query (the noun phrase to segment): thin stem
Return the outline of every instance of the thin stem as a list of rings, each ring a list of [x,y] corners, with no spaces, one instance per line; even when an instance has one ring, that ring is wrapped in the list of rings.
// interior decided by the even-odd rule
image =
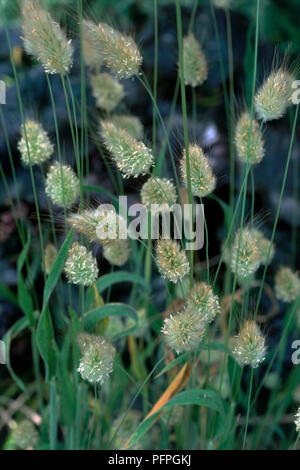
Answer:
[[[252,367],[251,369],[250,378],[249,393],[248,398],[247,411],[245,428],[243,442],[243,450],[245,450],[248,427],[250,411],[251,398],[253,382],[254,371]]]

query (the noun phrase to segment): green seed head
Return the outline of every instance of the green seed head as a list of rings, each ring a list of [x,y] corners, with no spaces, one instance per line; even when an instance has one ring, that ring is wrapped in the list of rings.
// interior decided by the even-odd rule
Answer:
[[[113,115],[111,118],[111,122],[116,126],[123,130],[124,130],[132,137],[136,139],[142,139],[144,131],[143,125],[138,117],[129,115]]]
[[[103,256],[111,265],[118,266],[122,266],[127,263],[130,253],[130,248],[128,240],[111,240],[103,246]]]
[[[183,311],[172,315],[165,319],[162,332],[165,336],[167,344],[179,354],[184,351],[189,351],[195,349],[201,342],[205,333],[205,324],[200,321],[197,314],[188,310]]]
[[[56,260],[57,256],[58,253],[56,248],[52,243],[48,243],[46,246],[45,251],[45,273],[49,275],[51,269],[55,260]]]
[[[292,271],[289,267],[282,266],[277,273],[275,277],[275,291],[276,297],[284,302],[290,303],[297,299],[300,294],[300,279],[297,273]]]
[[[18,149],[21,154],[21,159],[24,165],[29,166],[27,165],[41,164],[46,161],[50,159],[54,151],[54,147],[51,142],[46,131],[43,128],[41,124],[32,120],[28,120],[25,122],[26,136],[25,135],[24,128],[22,125],[21,132],[21,138],[18,144]],[[27,150],[26,137],[27,136],[28,149]]]
[[[252,126],[251,123],[250,115],[248,111],[244,111],[240,116],[237,122],[235,133],[235,143],[238,156],[242,162],[247,163],[256,164],[260,162],[263,158],[265,153],[264,144],[261,134],[259,130],[259,126],[256,120],[252,118]],[[249,148],[250,127],[251,129],[251,143]]]
[[[32,422],[28,420],[22,420],[12,432],[12,436],[15,442],[16,446],[22,449],[35,448],[37,445],[39,440],[39,436],[38,432]]]
[[[123,98],[125,94],[123,85],[107,73],[98,73],[90,76],[90,79],[93,95],[96,101],[98,107],[103,109],[108,112],[111,112],[120,103]]]
[[[182,279],[189,271],[190,269],[189,263],[185,251],[180,249],[180,245],[176,242],[171,240],[163,240],[158,241],[156,248],[156,260],[159,271],[163,278],[175,283]]]
[[[84,334],[79,335],[78,340],[82,355],[79,364],[78,371],[83,379],[93,384],[99,383],[101,385],[108,379],[113,369],[113,364],[115,353],[115,348],[102,337],[94,335]]]
[[[208,195],[214,191],[216,184],[216,179],[214,175],[211,167],[207,158],[204,154],[202,149],[196,145],[190,145],[189,148],[190,173],[191,187],[193,195],[200,197],[204,197]],[[184,149],[183,157],[181,161],[181,172],[184,183],[187,188],[187,169],[186,152]]]
[[[194,313],[198,316],[199,321],[205,323],[210,323],[220,311],[220,306],[218,297],[214,294],[212,289],[206,282],[201,282],[195,285],[188,294],[186,301],[186,309]]]
[[[249,365],[254,368],[258,367],[265,358],[266,350],[265,339],[256,323],[251,320],[247,320],[242,327],[238,335],[232,339],[232,351],[233,355],[238,363],[242,366]]]
[[[68,207],[72,205],[76,200],[79,195],[79,181],[76,175],[70,166],[65,165],[61,165],[57,162],[50,166],[46,179],[46,186],[45,190],[47,195],[51,200],[56,205],[64,207],[64,206]]]
[[[93,284],[96,280],[98,276],[98,269],[96,260],[93,256],[91,252],[87,251],[85,247],[76,242],[72,244],[72,246],[69,251],[68,257],[65,264],[65,272],[69,282],[71,283],[78,284],[85,286],[89,286]]]
[[[185,84],[194,87],[201,85],[207,78],[207,61],[205,55],[199,42],[195,39],[194,34],[190,32],[187,36],[183,38],[183,56],[184,76]]]
[[[105,146],[110,153],[116,165],[122,173],[125,178],[134,177],[147,174],[154,163],[154,158],[150,149],[149,149],[141,142],[132,137],[127,131],[116,126],[112,122],[106,121],[102,121],[101,125],[102,125],[101,133]]]
[[[295,420],[296,430],[299,434],[300,432],[300,407],[299,407],[297,412],[295,416]]]
[[[236,272],[239,277],[245,278],[255,273],[259,267],[261,263],[261,256],[256,235],[252,230],[246,227],[242,230],[241,237],[240,234],[240,230],[237,231],[232,249],[231,250],[231,266],[232,272]]]
[[[150,210],[152,204],[163,205],[171,206],[176,203],[177,198],[176,189],[172,181],[167,179],[168,178],[151,177],[144,184],[141,190],[141,197],[143,205]]]
[[[49,13],[40,6],[38,0],[25,0],[23,6],[22,12],[23,20],[22,27],[23,25],[24,46],[27,53],[35,57],[48,74],[59,74],[64,75],[68,73],[72,65],[73,59],[73,48],[71,44],[71,40],[68,40],[59,25],[53,19]]]

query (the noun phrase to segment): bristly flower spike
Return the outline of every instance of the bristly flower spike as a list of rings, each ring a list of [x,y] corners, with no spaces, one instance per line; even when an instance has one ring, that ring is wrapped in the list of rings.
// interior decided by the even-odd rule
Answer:
[[[198,316],[198,320],[204,323],[208,323],[212,322],[216,315],[220,313],[221,310],[219,300],[217,295],[215,295],[210,285],[204,282],[199,283],[195,284],[187,296],[186,303],[186,309],[194,313]]]
[[[281,266],[276,274],[275,279],[275,291],[276,297],[286,303],[290,303],[297,299],[300,294],[300,279],[298,273],[292,271],[289,267]]]
[[[50,159],[54,151],[54,147],[49,138],[47,132],[43,128],[41,124],[37,122],[30,119],[27,119],[25,123],[25,131],[23,124],[21,130],[21,138],[18,143],[18,150],[20,151],[23,164],[27,166],[37,164],[41,164]],[[26,135],[24,134],[26,129]],[[28,142],[28,148],[26,147]],[[27,138],[27,144],[26,141],[26,136]]]
[[[125,94],[123,85],[107,73],[100,73],[96,74],[91,74],[90,79],[93,95],[96,101],[97,106],[103,109],[108,112],[110,112],[115,108],[116,108],[123,98]]]
[[[200,197],[204,197],[212,193],[216,186],[216,179],[214,175],[208,159],[204,154],[203,150],[197,145],[190,145],[189,148],[190,173],[191,187],[193,195]],[[186,156],[186,152],[184,149],[183,156],[181,163],[181,172],[183,180],[185,186],[187,186],[187,171]]]
[[[249,365],[254,368],[258,367],[265,358],[266,352],[265,339],[256,323],[252,320],[247,320],[242,327],[239,333],[232,341],[232,352],[234,357],[238,363],[242,366]]]
[[[195,349],[201,342],[205,333],[205,323],[201,322],[198,315],[196,313],[189,310],[184,310],[181,312],[172,314],[167,318],[164,321],[162,332],[165,336],[167,344],[178,353]]]
[[[25,0],[22,8],[24,44],[25,49],[28,54],[34,56],[43,67],[48,74],[59,74],[64,75],[69,72],[73,61],[73,48],[71,44],[71,40],[68,40],[59,25],[53,19],[49,13],[40,6],[38,0]]]
[[[180,245],[175,241],[167,239],[162,239],[157,242],[156,251],[156,261],[159,271],[163,278],[172,282],[175,283],[182,279],[189,272],[190,268],[186,253],[185,251],[180,249]]]
[[[103,337],[87,334],[80,334],[78,339],[79,346],[81,350],[82,356],[79,364],[78,371],[83,379],[93,384],[98,384],[102,385],[106,382],[113,370],[113,364],[115,353],[115,348],[107,341]]]
[[[93,284],[96,280],[98,276],[99,270],[98,272],[97,262],[96,258],[93,257],[92,253],[87,250],[84,246],[76,242],[72,244],[72,245],[69,251],[67,259],[65,265],[65,273],[69,282],[71,283],[78,284],[84,286],[89,286]]]
[[[79,189],[80,187],[78,178],[71,167],[66,165],[61,165],[56,161],[50,168],[46,177],[45,191],[47,195],[51,200],[55,204],[62,207],[66,206],[67,207],[71,206],[76,200],[79,195]]]
[[[260,163],[263,158],[265,153],[264,142],[257,121],[253,118],[251,124],[251,118],[249,113],[246,109],[240,116],[237,122],[235,133],[235,144],[238,156],[242,162],[251,164],[255,164]],[[251,129],[251,143],[249,148],[250,134],[250,127]]]
[[[202,85],[207,78],[207,61],[205,55],[199,42],[195,38],[194,34],[191,31],[187,36],[183,38],[183,56],[184,76],[185,84],[194,87]]]

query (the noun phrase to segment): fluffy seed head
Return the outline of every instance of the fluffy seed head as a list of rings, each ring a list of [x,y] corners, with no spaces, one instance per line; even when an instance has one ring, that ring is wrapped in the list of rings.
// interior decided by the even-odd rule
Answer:
[[[183,38],[183,54],[184,76],[185,84],[194,87],[201,85],[207,78],[207,61],[205,55],[199,42],[195,39],[194,35],[191,31],[187,36]]]
[[[101,242],[103,244],[109,243],[114,240],[122,239],[126,239],[127,235],[127,224],[125,219],[113,210],[108,210],[100,207],[99,210],[100,214],[100,218],[96,228],[96,233],[97,237]]]
[[[64,207],[64,206],[68,207],[72,205],[75,201],[79,195],[79,181],[76,175],[71,167],[66,165],[61,165],[57,162],[51,165],[46,178],[46,184],[45,191],[47,195],[51,200],[56,205]]]
[[[18,149],[21,154],[21,159],[24,165],[37,164],[41,164],[46,161],[50,159],[54,151],[54,147],[49,138],[47,132],[43,128],[41,124],[32,120],[27,120],[25,123],[26,133],[28,145],[29,155],[28,154],[26,141],[24,129],[22,125],[21,132],[21,138],[18,143]]]
[[[113,369],[113,364],[115,353],[115,348],[102,337],[94,335],[84,334],[80,334],[78,340],[82,355],[79,365],[78,371],[83,379],[93,384],[99,383],[101,385],[107,380]]]
[[[141,190],[141,197],[143,205],[145,205],[147,209],[151,210],[151,205],[154,204],[161,205],[166,204],[167,206],[171,206],[176,203],[177,197],[176,188],[172,182],[166,178],[150,177],[144,184]]]
[[[284,302],[290,303],[297,299],[300,294],[300,279],[297,273],[292,271],[289,267],[281,266],[275,277],[275,291],[276,297]]]
[[[92,89],[93,95],[96,101],[98,107],[103,109],[108,112],[110,112],[120,103],[123,98],[125,94],[123,85],[107,73],[98,73],[90,76],[90,81]]]
[[[250,228],[246,227],[242,230],[241,237],[240,234],[240,230],[237,231],[234,242],[231,252],[231,266],[232,272],[237,272],[237,275],[242,278],[245,278],[255,273],[259,267],[261,263],[261,257],[256,235]]]
[[[186,301],[186,309],[194,313],[198,316],[199,321],[205,323],[210,323],[220,311],[220,306],[218,296],[215,295],[212,289],[206,282],[201,282],[195,285],[188,294]]]
[[[188,260],[185,251],[180,249],[180,245],[175,241],[162,239],[158,241],[156,248],[156,260],[159,271],[163,278],[175,283],[180,280],[189,272],[190,268]]]
[[[191,186],[193,195],[200,197],[204,197],[208,195],[214,191],[216,184],[216,179],[214,175],[211,167],[209,163],[208,158],[204,155],[203,151],[199,146],[195,145],[190,145],[189,148],[190,174]],[[183,157],[181,161],[181,172],[182,176],[185,186],[187,186],[187,176],[186,153],[184,149]]]
[[[101,66],[103,61],[100,55],[98,50],[94,47],[94,36],[93,31],[97,28],[96,24],[89,20],[82,20],[82,37],[83,57],[85,62],[87,66],[96,71]]]
[[[89,241],[94,242],[99,240],[97,236],[96,229],[98,224],[103,217],[103,211],[101,206],[96,209],[87,209],[71,214],[67,217],[67,221],[74,230],[79,233],[83,234],[88,237]]]
[[[300,432],[300,407],[299,407],[297,412],[295,416],[295,420],[296,430],[299,434]]]
[[[232,351],[233,355],[238,363],[242,366],[249,365],[254,368],[258,367],[265,358],[266,350],[265,339],[256,323],[251,320],[247,320],[242,327],[238,335],[233,338],[232,345]]]
[[[111,265],[118,266],[122,266],[127,263],[130,253],[130,248],[128,240],[111,240],[103,246],[103,256]]]
[[[294,79],[291,74],[287,71],[285,67],[281,67],[271,73],[258,90],[255,96],[255,108],[258,118],[264,121],[269,121],[278,119],[282,117],[291,103],[291,97],[292,91],[291,84]]]
[[[142,139],[144,131],[143,125],[138,117],[129,115],[115,115],[111,117],[111,121],[113,124],[121,129],[125,130],[130,136],[136,139]]]
[[[95,25],[91,22],[87,22],[86,25],[91,42],[105,64],[110,70],[120,78],[129,78],[139,73],[139,70],[142,63],[142,58],[137,46],[134,41],[130,36],[124,35],[106,24],[102,23]]]
[[[199,316],[195,313],[189,310],[183,310],[183,311],[170,316],[164,320],[164,324],[162,330],[168,345],[178,353],[195,349],[201,342],[205,333],[205,324],[199,321]]]
[[[22,449],[35,448],[37,445],[39,440],[39,436],[38,432],[32,422],[28,420],[22,420],[12,432],[12,436],[17,446]]]
[[[268,258],[268,253],[270,245],[270,240],[266,238],[262,232],[260,230],[252,228],[251,231],[255,238],[256,238],[257,244],[260,254],[260,261],[262,265],[269,264],[272,260],[274,256],[275,252],[275,249],[273,244],[272,244],[270,252],[269,259]]]
[[[242,162],[247,163],[256,164],[260,162],[263,158],[265,153],[264,144],[261,134],[259,130],[259,126],[256,120],[252,118],[252,128],[251,123],[250,115],[248,111],[244,111],[240,116],[237,122],[235,133],[235,143],[238,156]],[[250,151],[248,151],[249,145],[250,127],[251,129],[251,138]]]
[[[46,246],[45,251],[45,270],[46,274],[49,274],[55,260],[56,260],[57,256],[58,253],[56,248],[52,243],[48,243]]]
[[[48,74],[60,74],[64,75],[69,72],[73,61],[73,48],[71,44],[71,40],[68,40],[59,25],[53,19],[49,13],[40,6],[38,0],[25,0],[22,8],[23,21],[22,23],[23,27],[24,45],[26,52],[30,55],[34,56],[43,67]]]
[[[132,137],[126,130],[119,128],[111,122],[106,121],[102,121],[102,125],[101,134],[105,145],[107,149],[111,154],[116,165],[122,173],[125,178],[134,177],[147,174],[149,170],[154,164],[154,158],[150,149],[149,149],[141,142]]]
[[[72,245],[69,251],[67,259],[65,265],[65,273],[69,282],[71,283],[78,284],[85,286],[89,286],[94,283],[98,276],[98,272],[97,261],[93,256],[91,252],[87,251],[86,247],[83,246],[76,242],[72,244]]]

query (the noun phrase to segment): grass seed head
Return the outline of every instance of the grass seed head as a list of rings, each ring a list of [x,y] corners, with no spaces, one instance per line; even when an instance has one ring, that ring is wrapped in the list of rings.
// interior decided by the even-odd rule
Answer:
[[[64,207],[64,206],[69,207],[75,202],[79,195],[79,180],[75,173],[71,167],[66,165],[61,165],[56,161],[50,168],[46,177],[46,182],[45,191],[47,195],[51,200],[56,205]]]
[[[180,245],[175,241],[162,239],[157,242],[156,251],[156,260],[159,271],[163,278],[170,281],[175,283],[182,279],[185,275],[189,272],[190,268],[186,253],[185,251],[180,249]]]
[[[84,334],[79,336],[78,340],[82,354],[79,365],[78,370],[83,380],[85,380],[93,384],[98,384],[102,385],[109,377],[113,369],[113,364],[115,353],[115,348],[107,341],[102,337],[94,335]]]
[[[203,150],[197,145],[190,145],[189,148],[190,174],[191,186],[193,195],[200,197],[204,197],[212,193],[216,186],[216,179],[214,175],[211,167],[209,163],[208,159],[204,154]],[[186,156],[186,152],[184,149],[183,156],[181,163],[181,172],[183,180],[185,186],[187,186],[187,173]]]
[[[265,339],[256,323],[251,320],[247,320],[242,327],[238,335],[232,339],[232,353],[238,364],[242,366],[249,365],[254,368],[258,367],[265,358],[266,352]]]
[[[207,61],[205,55],[201,46],[199,42],[195,39],[194,35],[191,31],[187,36],[183,38],[183,56],[184,76],[185,84],[194,87],[201,85],[207,78]]]
[[[245,278],[255,273],[259,267],[262,261],[257,239],[256,233],[248,227],[244,227],[240,236],[240,230],[237,231],[233,245],[231,251],[231,267],[232,271],[242,278]]]
[[[96,258],[93,257],[92,253],[87,250],[84,246],[76,242],[72,244],[72,245],[69,251],[67,259],[65,265],[65,273],[69,282],[74,284],[78,284],[84,286],[89,286],[93,284],[96,280],[98,276],[99,270],[98,272],[97,262]]]
[[[299,434],[300,432],[300,407],[299,407],[297,412],[295,416],[295,420],[296,430]]]
[[[189,310],[184,310],[176,314],[172,314],[167,318],[164,321],[162,332],[165,336],[167,344],[178,353],[195,349],[201,342],[205,333],[205,323],[201,322],[198,315],[196,313]]]
[[[293,272],[290,268],[285,266],[281,266],[275,276],[275,291],[276,297],[284,302],[290,303],[297,299],[300,294],[300,280],[299,275],[295,272]]]
[[[56,260],[58,253],[56,247],[52,243],[48,243],[46,246],[45,251],[45,271],[48,276],[50,272],[54,262]]]
[[[111,122],[116,126],[123,130],[124,130],[132,137],[136,139],[142,139],[144,132],[144,130],[143,125],[138,117],[129,115],[115,115],[111,116]]]
[[[171,206],[176,203],[177,198],[176,189],[172,181],[166,178],[150,177],[144,184],[141,190],[141,199],[143,204],[146,208],[150,210],[152,204],[163,205]]]
[[[186,309],[198,315],[198,320],[204,323],[208,323],[212,322],[215,317],[221,311],[218,296],[214,294],[211,286],[204,282],[201,282],[194,285],[194,287],[190,291],[187,296],[186,303]]]
[[[147,148],[144,143],[135,139],[125,130],[118,127],[110,121],[101,121],[101,135],[107,149],[110,153],[115,163],[125,178],[134,177],[147,174],[154,163],[154,158],[150,149]]]
[[[92,74],[90,77],[90,81],[92,89],[93,95],[96,101],[98,107],[103,109],[108,112],[111,112],[120,103],[123,98],[125,94],[123,85],[120,83],[109,74],[107,73],[100,73],[96,74]]]
[[[22,124],[21,131],[21,138],[18,143],[18,150],[20,151],[22,163],[27,166],[37,164],[41,164],[50,159],[54,151],[54,147],[49,138],[47,132],[43,128],[41,124],[35,121],[28,119],[25,123],[26,136],[24,129]],[[27,143],[26,144],[26,138],[27,136]],[[27,144],[28,143],[28,150],[27,148]]]
[[[35,448],[38,444],[39,439],[39,435],[34,425],[31,421],[27,420],[23,420],[13,429],[12,436],[17,446],[22,449]]]
[[[242,162],[247,163],[255,164],[260,163],[263,158],[265,153],[264,142],[261,134],[259,130],[259,126],[256,120],[252,118],[252,127],[251,122],[250,115],[248,111],[244,111],[240,116],[237,122],[235,133],[235,144],[238,156]],[[249,144],[250,128],[251,130],[251,143],[249,148]]]
[[[103,256],[111,265],[116,266],[122,266],[127,263],[131,252],[129,242],[128,240],[111,240],[103,246]]]
[[[22,20],[24,47],[28,54],[34,56],[43,67],[48,74],[59,74],[64,75],[68,73],[73,63],[73,48],[71,44],[71,40],[67,39],[59,24],[55,22],[49,13],[40,6],[38,0],[24,0],[22,11]]]

